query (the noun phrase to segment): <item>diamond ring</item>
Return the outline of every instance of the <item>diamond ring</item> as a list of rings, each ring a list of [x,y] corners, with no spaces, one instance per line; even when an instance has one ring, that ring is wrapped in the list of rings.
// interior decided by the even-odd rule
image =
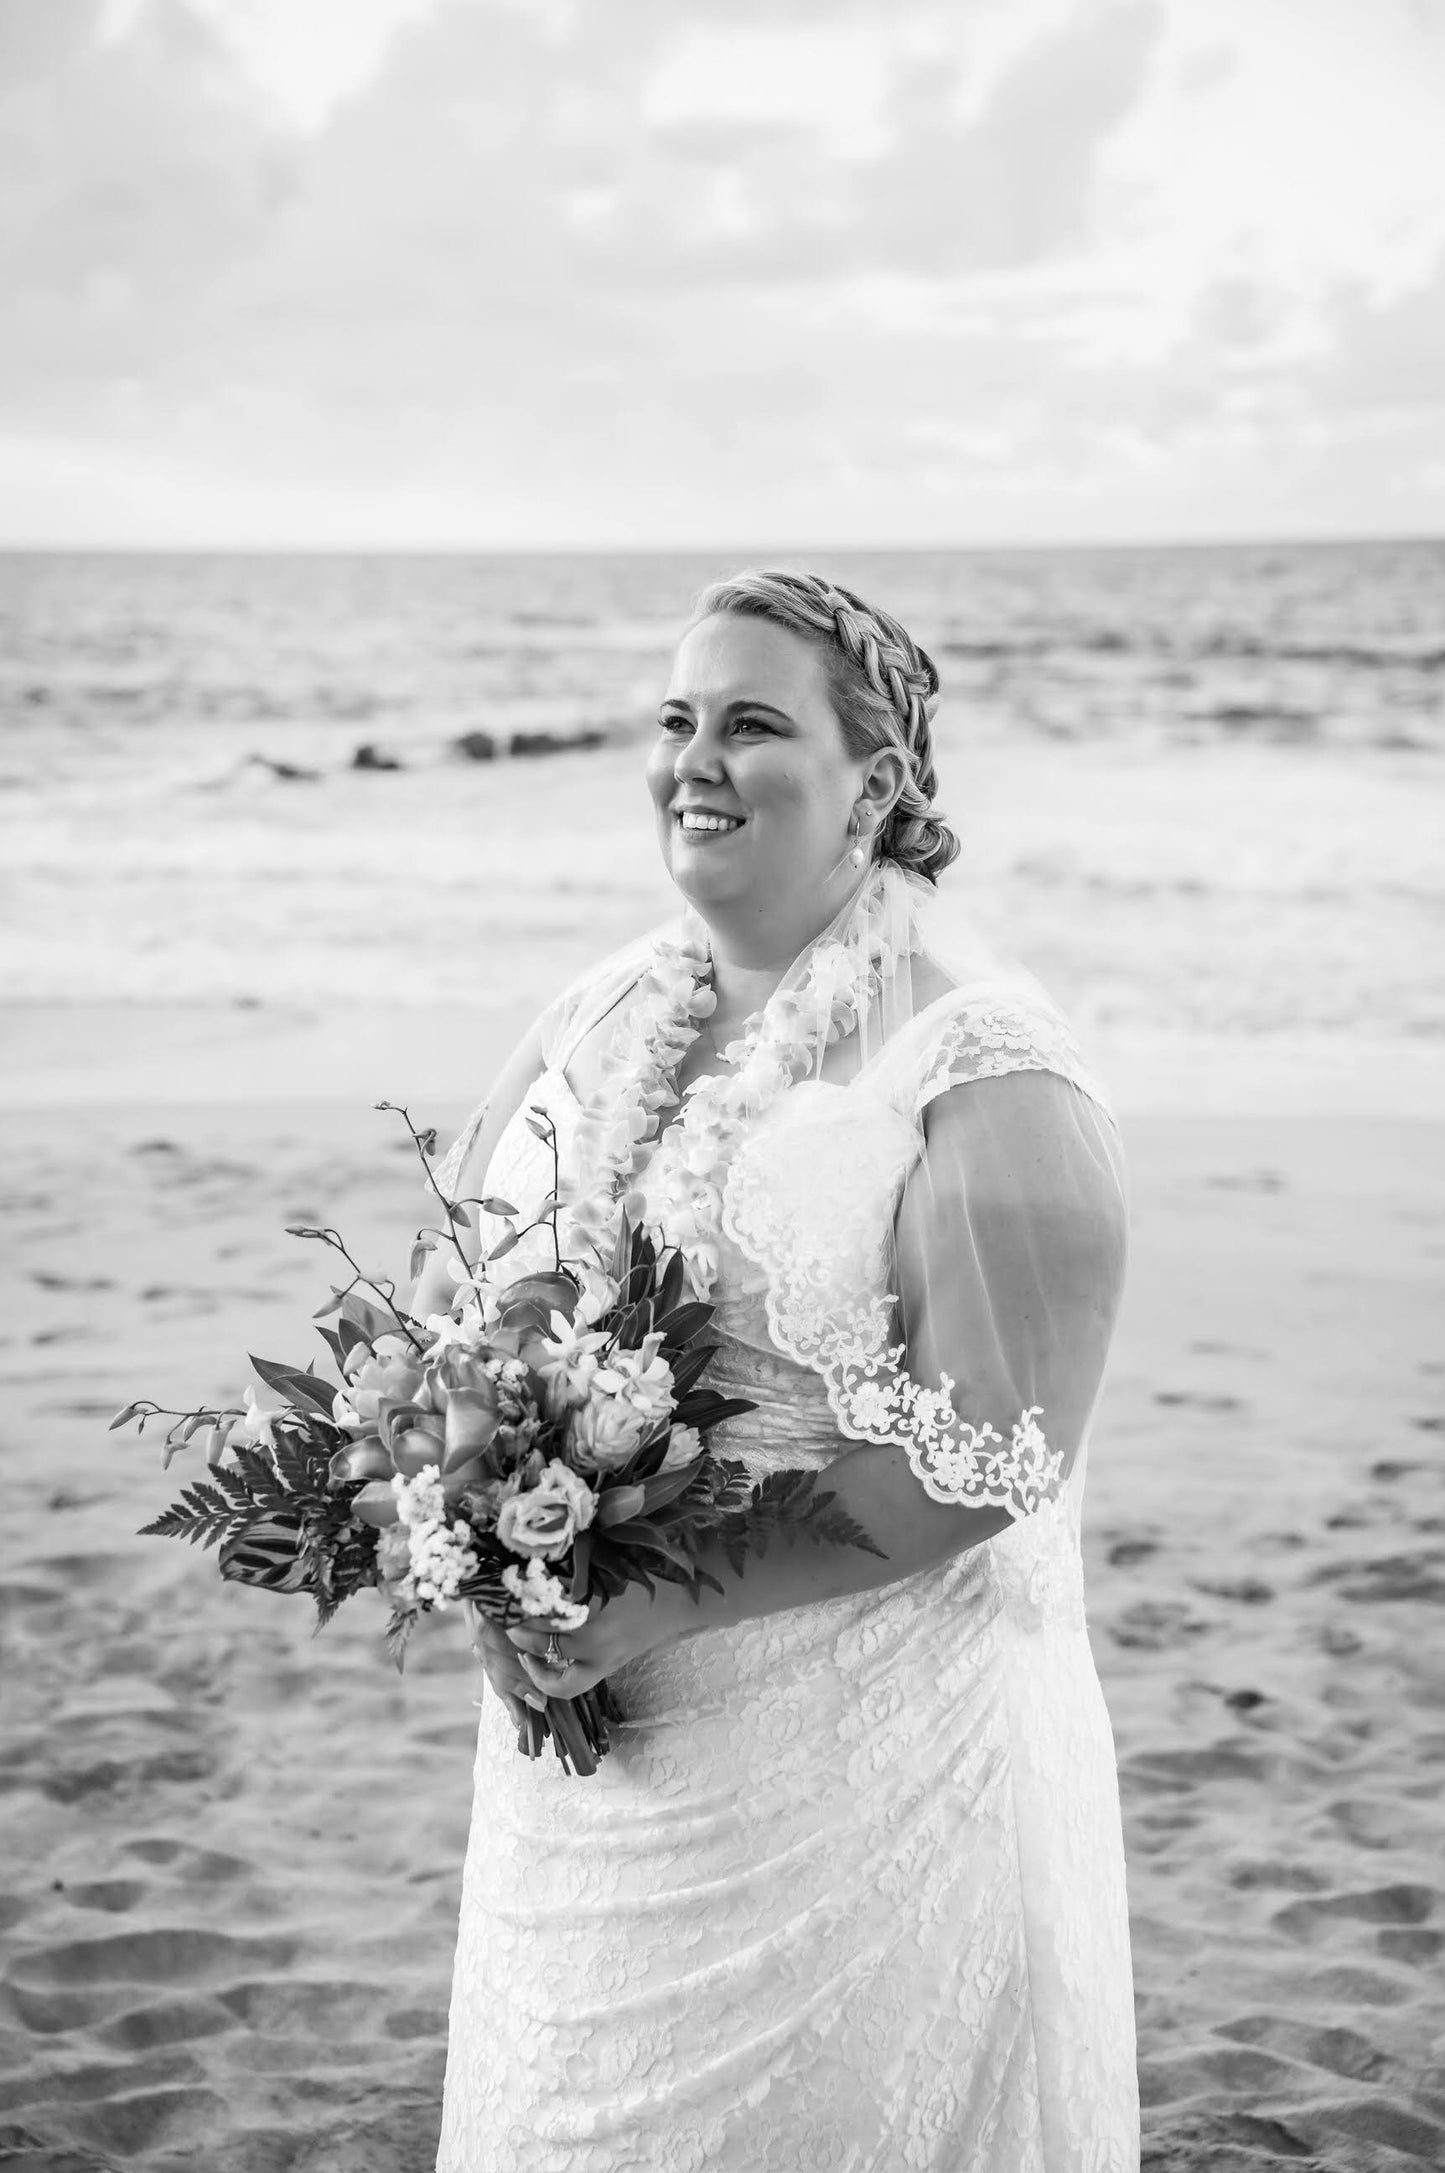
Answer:
[[[560,1648],[558,1634],[554,1631],[549,1636],[544,1655],[545,1662],[550,1669],[557,1670],[565,1668],[568,1663]]]

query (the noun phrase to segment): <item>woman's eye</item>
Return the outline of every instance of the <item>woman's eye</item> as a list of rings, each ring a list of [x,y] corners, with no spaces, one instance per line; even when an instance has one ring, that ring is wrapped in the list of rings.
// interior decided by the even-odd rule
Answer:
[[[659,719],[659,730],[663,732],[677,733],[686,731],[691,729],[690,720],[677,714],[664,714]]]
[[[756,717],[743,717],[736,720],[733,728],[737,731],[764,734],[772,730],[766,720]]]

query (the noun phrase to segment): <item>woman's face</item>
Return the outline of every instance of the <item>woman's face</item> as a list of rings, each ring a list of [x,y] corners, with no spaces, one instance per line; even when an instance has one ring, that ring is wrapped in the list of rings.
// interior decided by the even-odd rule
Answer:
[[[847,864],[849,822],[862,787],[865,763],[848,758],[831,703],[822,655],[817,645],[769,621],[721,613],[690,628],[677,652],[647,772],[665,865],[683,895],[703,913],[751,901],[785,928],[841,904],[858,872]]]

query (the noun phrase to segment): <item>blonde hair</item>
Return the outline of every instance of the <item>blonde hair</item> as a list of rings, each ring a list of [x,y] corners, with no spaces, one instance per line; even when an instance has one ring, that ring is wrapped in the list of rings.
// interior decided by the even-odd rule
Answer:
[[[906,759],[906,783],[881,828],[879,854],[931,882],[959,855],[959,840],[932,807],[937,781],[930,726],[940,687],[935,663],[894,618],[821,575],[778,569],[748,569],[709,585],[697,599],[692,624],[717,613],[764,619],[822,645],[832,703],[849,757],[859,760],[890,746],[899,750]]]

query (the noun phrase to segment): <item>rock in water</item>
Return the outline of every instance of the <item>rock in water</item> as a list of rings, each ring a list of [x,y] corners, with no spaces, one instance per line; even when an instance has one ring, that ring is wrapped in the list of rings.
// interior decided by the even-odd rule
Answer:
[[[510,744],[510,751],[513,756],[530,756],[587,749],[603,744],[606,736],[601,730],[591,729],[568,735],[555,734],[547,731],[514,734]]]
[[[321,773],[315,769],[293,764],[252,752],[246,759],[248,764],[261,767],[278,779],[284,781],[316,781]]]
[[[493,736],[481,730],[472,730],[461,735],[452,741],[452,752],[473,761],[490,761],[496,757],[498,750],[497,743]]]
[[[399,760],[380,749],[373,743],[361,743],[356,748],[352,758],[351,767],[355,770],[399,772],[404,766]]]

